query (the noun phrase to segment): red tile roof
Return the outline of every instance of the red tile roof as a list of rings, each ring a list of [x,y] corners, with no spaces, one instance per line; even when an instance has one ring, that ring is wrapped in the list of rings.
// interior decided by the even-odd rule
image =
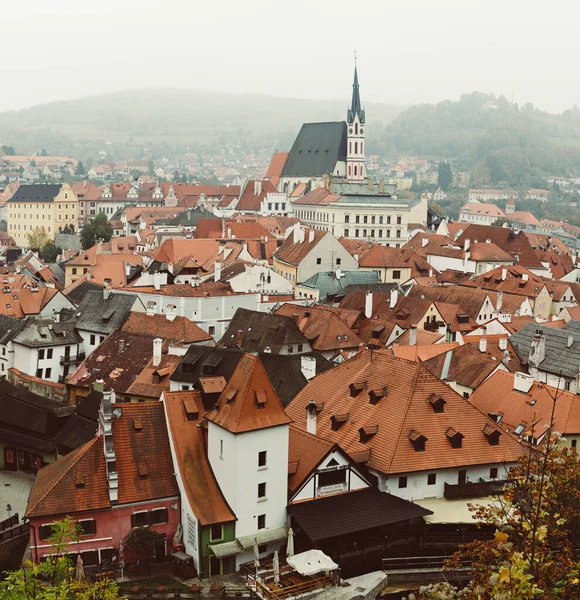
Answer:
[[[331,442],[336,442],[351,455],[371,450],[367,466],[380,472],[390,474],[481,464],[513,462],[523,453],[520,444],[507,434],[502,434],[498,445],[490,445],[482,430],[486,427],[497,429],[493,422],[431,373],[422,365],[391,356],[384,351],[372,351],[364,350],[346,362],[313,378],[288,406],[287,411],[301,429],[306,430],[306,406],[312,399],[323,404],[323,410],[317,414],[317,435]],[[464,434],[462,448],[452,448],[446,435],[449,426]],[[427,438],[425,451],[416,451],[409,437],[412,431],[418,431]],[[360,438],[360,428],[378,426],[378,432],[363,444]],[[435,413],[429,399],[435,397],[445,399],[444,412]],[[346,422],[337,428],[332,428],[332,416],[346,415]],[[371,404],[371,392],[376,393],[377,400]]]
[[[227,385],[218,399],[217,406],[206,414],[207,419],[233,433],[239,433],[288,424],[292,421],[286,414],[258,356],[246,353],[240,360]]]
[[[156,337],[160,337],[164,339],[187,344],[210,341],[214,338],[186,317],[177,316],[171,320],[165,315],[136,312],[130,312],[129,317],[122,326],[122,330],[129,333]]]
[[[236,517],[228,505],[219,488],[208,460],[205,447],[203,430],[200,425],[204,410],[199,391],[164,392],[163,399],[169,427],[175,450],[176,459],[183,483],[188,501],[198,519],[202,525],[207,525],[234,521]],[[195,407],[198,417],[192,412]]]
[[[304,431],[292,424],[289,429],[289,450],[288,457],[289,469],[288,486],[289,492],[294,492],[298,488],[321,461],[326,456],[337,446],[333,443]]]
[[[265,199],[268,193],[276,193],[277,190],[274,184],[270,181],[257,181],[249,180],[246,184],[239,200],[235,208],[240,211],[259,211],[263,200]],[[256,183],[260,187],[256,191]],[[259,190],[259,194],[255,192]]]
[[[306,228],[303,228],[304,241],[295,243],[293,233],[290,233],[280,248],[279,247],[274,256],[278,260],[293,265],[298,266],[327,234],[325,231]],[[310,236],[310,232],[313,232],[313,240],[309,242]]]
[[[275,186],[279,185],[278,184],[288,156],[289,152],[275,152],[272,157],[270,164],[266,173],[266,177],[269,178],[271,183]]]

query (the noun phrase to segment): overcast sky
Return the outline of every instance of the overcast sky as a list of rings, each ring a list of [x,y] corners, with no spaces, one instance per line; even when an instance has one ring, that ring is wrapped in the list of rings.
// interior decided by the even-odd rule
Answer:
[[[580,103],[580,85],[577,74],[580,45],[578,0],[364,0],[245,0],[18,0],[0,0],[0,111],[51,101],[130,88],[157,87],[182,87],[309,98],[349,98],[353,55],[357,49],[362,99],[397,104],[438,101],[476,90],[499,94],[555,112]]]

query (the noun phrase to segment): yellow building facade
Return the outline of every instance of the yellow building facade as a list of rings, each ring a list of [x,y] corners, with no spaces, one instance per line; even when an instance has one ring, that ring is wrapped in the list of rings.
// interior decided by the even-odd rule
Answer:
[[[14,239],[19,247],[29,247],[29,236],[38,230],[44,230],[50,240],[54,240],[55,234],[63,231],[67,225],[76,232],[78,228],[79,202],[76,196],[68,184],[39,184],[35,185],[21,185],[7,204],[7,224],[8,232]]]

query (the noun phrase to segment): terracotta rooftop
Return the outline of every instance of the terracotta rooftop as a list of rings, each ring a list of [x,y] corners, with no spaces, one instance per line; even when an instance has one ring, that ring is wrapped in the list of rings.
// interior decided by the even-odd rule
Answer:
[[[570,434],[580,434],[580,398],[575,394],[554,388],[533,380],[528,392],[514,390],[514,380],[519,376],[513,373],[497,372],[479,386],[470,397],[470,402],[482,412],[486,414],[492,413],[501,418],[499,425],[505,430],[513,432],[520,426],[524,427],[520,434],[529,434],[535,421],[534,437],[541,438],[549,426],[553,404],[553,398],[557,397],[554,416],[554,430],[563,435]]]
[[[185,317],[177,316],[170,320],[166,315],[158,314],[151,314],[139,312],[130,312],[129,316],[121,328],[124,332],[152,337],[160,337],[164,339],[187,344],[204,342],[213,340],[212,336],[203,330],[189,319]]]
[[[497,429],[493,422],[430,372],[422,365],[391,356],[384,351],[364,351],[330,371],[317,376],[300,392],[287,408],[288,413],[302,431],[306,429],[306,406],[312,399],[324,405],[317,415],[317,435],[331,442],[336,442],[352,456],[370,450],[367,466],[382,473],[391,474],[481,464],[513,462],[522,454],[522,448],[518,442],[506,434],[501,435],[498,445],[491,445],[483,431],[485,427]],[[453,449],[445,433],[451,426],[464,435],[462,447]],[[411,431],[418,431],[426,437],[425,450],[417,452],[409,436]],[[364,443],[361,442],[359,428],[378,426],[378,432]],[[429,398],[443,398],[443,412],[435,412]],[[334,422],[339,415],[348,415],[347,420],[337,427]]]
[[[288,157],[288,152],[275,152],[272,156],[270,164],[266,173],[266,177],[268,177],[271,183],[275,186],[277,186],[282,172],[285,164]]]
[[[169,427],[175,450],[176,460],[184,486],[187,499],[199,521],[204,525],[234,521],[236,517],[228,505],[215,479],[206,454],[203,429],[200,425],[204,411],[202,402],[198,391],[164,392],[163,399]]]
[[[240,433],[288,424],[292,421],[286,414],[257,355],[245,353],[239,361],[227,385],[219,397],[216,407],[206,414],[207,419],[233,433]]]
[[[303,482],[324,457],[335,448],[335,444],[322,438],[309,433],[292,424],[289,429],[289,448],[288,459],[289,465],[288,488],[289,492],[294,492]]]
[[[275,256],[276,259],[292,265],[299,265],[327,234],[326,231],[310,229],[307,228],[303,230],[304,240],[305,241],[294,243],[294,237],[292,233],[287,237],[281,247],[276,251]],[[310,236],[310,232],[313,232],[313,240],[309,242]]]

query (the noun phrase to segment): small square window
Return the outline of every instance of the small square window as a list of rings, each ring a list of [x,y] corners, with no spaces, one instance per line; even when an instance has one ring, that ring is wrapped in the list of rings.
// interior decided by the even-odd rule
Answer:
[[[38,353],[38,356],[39,360],[43,360],[45,357],[45,351],[44,349],[40,349]]]
[[[47,350],[47,359],[52,359],[53,357],[53,349],[51,348]]]
[[[91,334],[90,337],[90,345],[93,346],[95,345],[96,341],[96,336],[93,334]]]
[[[258,467],[262,467],[266,466],[267,462],[267,451],[260,451],[258,454]]]
[[[259,515],[258,516],[258,521],[257,528],[258,530],[267,528],[266,527],[266,515],[265,514]]]
[[[36,377],[38,378],[42,378],[43,373],[43,369],[37,369],[36,373]]]
[[[208,329],[208,333],[211,335],[215,335],[215,326],[209,326]]]
[[[436,483],[436,473],[429,473],[428,476],[428,482],[427,480],[428,485],[435,485]]]
[[[322,260],[321,258],[317,258],[317,265],[321,265]]]
[[[223,526],[220,524],[212,524],[210,530],[210,541],[215,541],[222,540],[223,538]]]
[[[45,371],[45,379],[50,379],[51,375],[52,368],[47,368]]]
[[[399,479],[398,486],[400,489],[408,487],[407,486],[407,476],[400,476]]]
[[[493,479],[497,479],[498,477],[498,468],[496,467],[492,467],[494,468],[490,468],[490,478]]]

